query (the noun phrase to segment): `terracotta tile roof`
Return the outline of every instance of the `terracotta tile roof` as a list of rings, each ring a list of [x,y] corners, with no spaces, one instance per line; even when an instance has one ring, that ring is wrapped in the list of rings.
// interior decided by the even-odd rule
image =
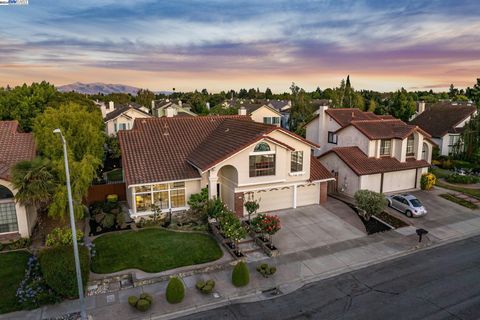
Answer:
[[[448,133],[460,133],[459,129],[455,129],[456,126],[474,113],[478,109],[474,106],[470,105],[466,103],[454,105],[450,103],[441,103],[428,106],[425,111],[420,114],[409,123],[413,125],[417,125],[434,137],[442,137]]]
[[[151,117],[151,115],[150,114],[145,112],[140,109],[141,106],[137,104],[133,105],[130,103],[131,104],[121,105],[117,107],[112,111],[107,114],[104,119],[104,121],[109,121],[114,119],[121,115],[129,110],[133,109],[143,114],[147,117]]]
[[[310,165],[310,181],[329,180],[334,180],[334,177],[332,173],[322,165],[318,159],[313,156],[311,156]]]
[[[364,112],[356,108],[328,108],[325,112],[342,126],[342,127],[348,125],[353,120],[375,120],[379,119],[378,116],[371,112]]]
[[[18,162],[24,160],[32,160],[35,156],[36,152],[35,141],[32,133],[23,133],[19,131],[18,121],[0,121],[0,178],[2,179],[9,180],[11,167]]]
[[[333,153],[335,154],[358,175],[366,175],[412,169],[417,168],[429,167],[430,165],[427,161],[423,160],[408,159],[404,162],[401,162],[395,158],[391,157],[385,157],[379,158],[369,157],[354,145],[353,147],[340,147],[334,148],[319,156],[318,158],[320,159],[328,154]]]
[[[149,118],[135,119],[133,130],[120,131],[118,136],[122,153],[123,168],[127,185],[201,178],[197,168],[204,171],[258,140],[265,138],[275,143],[291,148],[282,142],[270,137],[266,138],[265,135],[273,131],[285,131],[284,129],[251,121],[250,117],[235,115],[231,116],[216,116],[161,118]],[[312,146],[316,145],[288,131],[287,134]]]
[[[350,125],[355,127],[371,140],[384,139],[403,139],[407,137],[417,129],[416,126],[411,126],[406,124],[402,121],[398,119],[382,119],[378,120],[358,120],[351,121]],[[336,132],[343,130],[341,129],[348,127],[347,125]]]

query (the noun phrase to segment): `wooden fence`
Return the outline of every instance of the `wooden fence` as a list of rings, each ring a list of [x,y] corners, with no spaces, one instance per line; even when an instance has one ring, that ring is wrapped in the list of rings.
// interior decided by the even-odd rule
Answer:
[[[89,205],[95,202],[101,201],[105,201],[107,196],[111,194],[118,194],[118,201],[126,201],[126,186],[124,182],[120,183],[112,183],[108,184],[94,185],[90,186],[89,191],[88,189],[88,194],[85,200],[86,204]]]

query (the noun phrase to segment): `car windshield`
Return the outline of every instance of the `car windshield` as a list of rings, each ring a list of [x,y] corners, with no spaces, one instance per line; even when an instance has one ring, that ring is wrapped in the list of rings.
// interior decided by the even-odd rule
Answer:
[[[422,206],[421,202],[417,199],[410,199],[410,203],[414,206],[412,207],[420,207]]]

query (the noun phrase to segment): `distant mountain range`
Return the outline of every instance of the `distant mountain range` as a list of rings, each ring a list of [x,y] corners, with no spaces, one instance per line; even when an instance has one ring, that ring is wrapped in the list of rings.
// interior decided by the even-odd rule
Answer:
[[[96,94],[100,93],[104,94],[117,93],[125,93],[129,94],[136,95],[140,88],[135,87],[126,85],[118,84],[92,83],[84,83],[76,82],[74,83],[65,85],[57,87],[58,90],[62,92],[69,92],[73,91],[84,94]],[[156,93],[170,94],[172,92],[166,91],[161,91]]]

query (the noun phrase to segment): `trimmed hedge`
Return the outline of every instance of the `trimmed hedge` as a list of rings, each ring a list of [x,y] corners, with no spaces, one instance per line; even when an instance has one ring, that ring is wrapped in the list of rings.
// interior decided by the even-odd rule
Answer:
[[[472,184],[477,183],[480,181],[480,177],[468,175],[461,175],[454,174],[447,176],[445,179],[447,182],[457,184]]]
[[[232,275],[232,283],[237,287],[242,287],[248,285],[249,281],[249,271],[247,266],[244,261],[240,261],[240,262],[236,264],[233,270]]]
[[[180,279],[176,277],[172,277],[169,282],[166,291],[166,298],[168,302],[172,304],[179,303],[184,300],[185,292],[185,288],[183,283]]]
[[[58,247],[48,248],[42,250],[39,255],[40,266],[46,282],[52,289],[60,295],[67,298],[78,298],[78,292],[76,275],[73,248],[72,246],[62,246]],[[89,263],[89,253],[87,248],[83,246],[79,246],[79,252],[82,275],[83,286],[85,287],[88,280],[89,272],[90,268]]]

